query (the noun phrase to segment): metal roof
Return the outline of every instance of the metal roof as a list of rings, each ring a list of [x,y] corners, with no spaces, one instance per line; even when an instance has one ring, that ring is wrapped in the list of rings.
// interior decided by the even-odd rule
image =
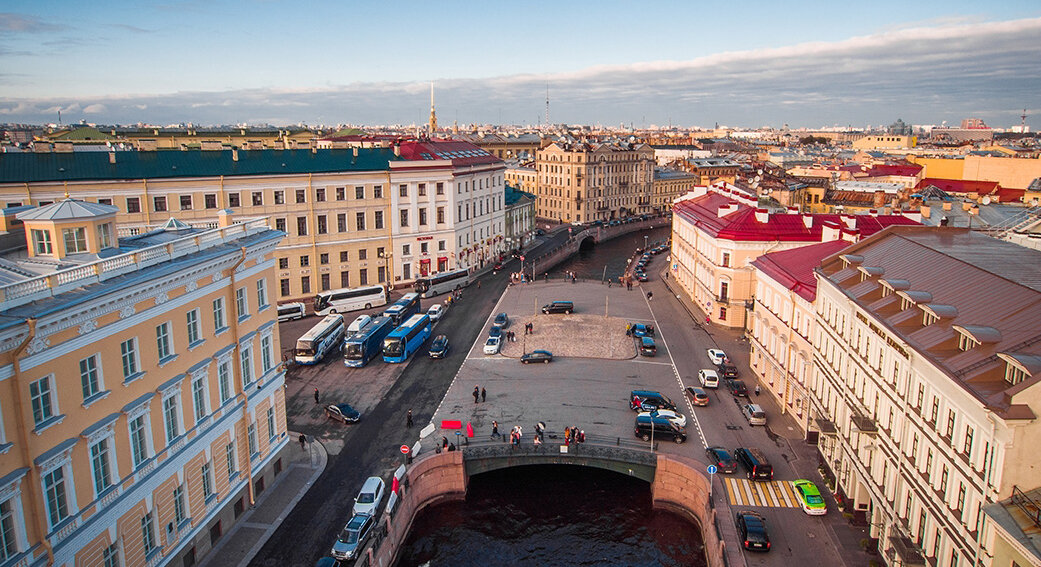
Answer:
[[[90,218],[112,215],[119,212],[119,208],[115,206],[67,198],[57,202],[18,213],[17,218],[22,221],[31,220],[64,220]]]

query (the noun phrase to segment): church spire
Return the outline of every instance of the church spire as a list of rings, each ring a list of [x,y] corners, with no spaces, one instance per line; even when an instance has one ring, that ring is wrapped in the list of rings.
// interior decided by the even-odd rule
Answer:
[[[434,102],[434,85],[435,84],[431,83],[430,88],[430,93],[431,105],[430,110],[429,131],[432,136],[437,130],[437,121]]]

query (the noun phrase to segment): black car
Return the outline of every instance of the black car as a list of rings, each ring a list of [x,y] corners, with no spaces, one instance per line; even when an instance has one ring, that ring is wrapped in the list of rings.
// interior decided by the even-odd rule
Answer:
[[[641,414],[636,417],[634,425],[634,432],[636,437],[648,442],[655,437],[662,439],[672,439],[675,443],[680,444],[686,440],[687,436],[684,428],[678,426],[670,420],[663,417],[657,417],[650,414]]]
[[[738,379],[726,379],[725,382],[727,388],[732,395],[736,397],[748,397],[748,392],[746,387],[742,381]]]
[[[737,468],[737,463],[730,454],[724,447],[716,446],[706,448],[706,454],[710,463],[716,465],[719,473],[731,474],[736,472]]]
[[[526,364],[539,362],[544,363],[550,363],[553,359],[553,355],[551,352],[544,350],[536,350],[525,354],[520,359],[522,363]]]
[[[721,377],[726,378],[738,378],[738,370],[735,365],[724,362],[717,366],[718,373]]]
[[[558,313],[571,314],[574,310],[574,304],[570,301],[555,301],[542,307],[542,312],[545,314],[560,314]]]
[[[447,336],[443,335],[437,335],[431,343],[429,350],[429,354],[430,358],[438,359],[446,357],[450,349],[450,345]]]
[[[768,552],[771,546],[767,530],[765,518],[755,512],[745,510],[736,513],[735,522],[744,548],[751,551],[759,551]]]

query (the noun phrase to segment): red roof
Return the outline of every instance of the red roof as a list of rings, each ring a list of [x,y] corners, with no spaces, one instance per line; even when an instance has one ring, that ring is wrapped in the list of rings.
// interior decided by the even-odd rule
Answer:
[[[923,178],[916,187],[918,189],[924,189],[930,186],[934,186],[948,193],[977,193],[981,195],[987,195],[995,192],[1000,189],[998,182],[932,178]]]
[[[781,251],[765,254],[753,261],[752,265],[762,272],[810,302],[814,302],[816,291],[816,280],[813,269],[821,264],[822,260],[840,251],[851,244],[847,241],[837,240]]]
[[[1001,203],[1016,202],[1022,201],[1025,194],[1026,190],[1022,189],[999,188],[996,193]]]
[[[761,241],[820,242],[824,223],[836,223],[844,229],[858,231],[865,238],[891,225],[916,225],[921,224],[902,215],[854,215],[820,214],[804,215],[811,217],[810,227],[805,226],[802,214],[770,214],[766,223],[756,220],[756,209],[711,191],[703,196],[679,202],[674,205],[674,213],[716,238],[737,241]],[[737,206],[736,211],[719,218],[718,213],[720,208],[729,205]],[[852,219],[853,226],[849,228],[844,219]]]
[[[907,164],[909,165],[876,165],[867,171],[867,177],[898,176],[906,176],[910,177],[917,176],[923,168],[921,165]]]
[[[402,158],[413,161],[434,160],[451,160],[454,166],[461,166],[496,163],[501,161],[498,157],[466,141],[446,140],[427,140],[421,141],[409,140],[400,143],[400,154]]]

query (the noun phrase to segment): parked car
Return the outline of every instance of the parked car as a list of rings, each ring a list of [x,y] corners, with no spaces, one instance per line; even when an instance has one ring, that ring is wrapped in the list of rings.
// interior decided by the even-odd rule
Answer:
[[[768,481],[773,479],[773,471],[772,466],[762,452],[755,448],[749,448],[739,447],[734,450],[734,458],[746,469],[747,477],[751,480],[763,480]]]
[[[805,479],[800,479],[793,482],[796,495],[799,500],[804,512],[809,515],[825,515],[827,511],[826,503],[814,483]]]
[[[368,514],[355,514],[345,525],[332,549],[331,555],[336,559],[342,561],[355,559],[364,544],[370,535],[375,523],[373,516]]]
[[[748,397],[748,390],[742,381],[738,379],[726,379],[725,383],[728,390],[734,397]]]
[[[635,411],[652,411],[658,409],[663,409],[676,410],[675,406],[667,396],[656,391],[638,390],[633,390],[630,394],[629,401],[631,409]]]
[[[352,513],[356,515],[359,514],[366,514],[374,516],[384,495],[385,484],[381,477],[373,476],[367,479],[355,499]]]
[[[552,362],[553,358],[553,354],[546,350],[536,350],[525,354],[520,359],[522,363],[526,364],[539,362],[544,363]]]
[[[724,351],[717,349],[707,349],[707,353],[713,365],[719,366],[717,365],[724,363],[724,361],[728,361],[728,358]]]
[[[679,427],[685,427],[687,420],[683,414],[673,410],[660,409],[648,412],[639,413],[638,415],[647,415],[651,417],[667,419]]]
[[[573,313],[574,309],[573,301],[555,301],[542,307],[542,312],[545,314],[558,314],[560,313],[569,314]]]
[[[719,473],[731,474],[737,471],[737,463],[726,449],[720,446],[713,446],[706,448],[706,454],[710,463],[716,465]]]
[[[709,397],[703,389],[696,387],[687,387],[685,390],[685,394],[693,406],[709,406]]]
[[[638,282],[647,282],[648,280],[648,276],[642,271],[638,271],[634,274]]]
[[[440,303],[436,303],[429,308],[427,312],[428,317],[432,322],[436,322],[440,320],[444,314],[445,310],[444,305]]]
[[[701,386],[705,388],[714,389],[718,388],[719,382],[719,378],[714,370],[706,369],[700,369],[698,375]]]
[[[289,321],[303,318],[306,314],[306,304],[299,302],[292,302],[279,305],[277,311],[277,318],[279,322]]]
[[[768,552],[770,548],[770,542],[766,526],[765,518],[756,512],[746,510],[737,512],[735,519],[736,525],[739,531],[739,536],[746,550]]]
[[[487,340],[483,348],[483,353],[486,355],[491,355],[498,354],[500,350],[501,344],[501,336],[490,336]]]
[[[742,414],[744,415],[750,426],[760,425],[764,427],[767,423],[767,420],[765,412],[759,404],[745,404],[742,408]]]
[[[354,423],[360,420],[361,414],[347,403],[327,405],[324,410],[327,417],[344,423]]]
[[[502,329],[503,328],[494,326],[489,329],[489,337],[495,337],[497,338],[502,336]]]
[[[663,417],[653,417],[647,413],[642,413],[637,415],[634,427],[634,432],[637,437],[645,441],[650,441],[653,437],[667,439],[671,439],[678,444],[683,443],[687,438],[684,428]]]
[[[448,354],[450,347],[449,341],[446,335],[437,335],[432,342],[429,349],[429,354],[430,358],[438,359],[445,358]]]
[[[654,340],[650,337],[645,336],[640,339],[639,352],[641,356],[656,356],[656,345]]]
[[[510,323],[510,320],[506,312],[501,312],[494,317],[493,326],[502,329],[504,329],[508,327]]]
[[[727,363],[722,363],[717,366],[717,373],[724,378],[738,378],[738,369],[735,365]]]
[[[632,336],[636,337],[655,336],[655,331],[653,325],[644,324],[640,323],[630,323],[630,329]]]

